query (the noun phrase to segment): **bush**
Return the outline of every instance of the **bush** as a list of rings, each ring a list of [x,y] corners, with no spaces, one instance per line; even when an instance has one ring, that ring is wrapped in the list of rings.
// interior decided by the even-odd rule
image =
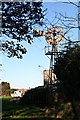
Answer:
[[[50,94],[52,94],[50,90],[50,89],[42,87],[38,87],[33,89],[32,89],[25,93],[25,95],[21,98],[20,102],[23,104],[26,104],[28,107],[28,105],[31,106],[35,106],[42,107],[49,106],[49,107],[53,105],[54,101],[53,103],[53,98],[51,97],[52,95]]]

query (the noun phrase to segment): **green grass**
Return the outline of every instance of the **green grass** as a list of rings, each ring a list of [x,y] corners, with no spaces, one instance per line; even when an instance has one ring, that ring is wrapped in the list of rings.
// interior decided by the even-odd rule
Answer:
[[[35,119],[36,120],[58,120],[54,118],[54,112],[55,112],[54,108],[48,109],[50,108],[42,108],[31,106],[30,107],[22,105],[19,104],[19,100],[15,100],[11,97],[0,97],[0,101],[2,98],[2,120],[19,120],[17,119],[22,120],[27,120],[25,119],[29,120],[27,119],[31,120]],[[62,117],[63,119],[58,119],[61,120],[66,120],[67,117],[67,120],[73,120],[72,117],[73,119],[73,115],[71,105],[72,104],[69,103],[65,104],[59,105],[59,109],[60,108],[58,112],[59,117],[60,116],[63,115],[63,117]],[[79,107],[80,110],[80,104],[79,102],[77,106]],[[48,115],[47,110],[49,110],[49,114]]]
[[[18,119],[21,118],[19,119],[23,118],[21,119],[26,118],[40,118],[38,119],[42,118],[46,118],[46,120],[48,116],[45,111],[45,108],[42,109],[38,107],[30,106],[32,107],[24,106],[20,105],[18,101],[19,100],[14,100],[10,97],[2,97],[2,117],[5,118],[10,118],[8,119],[14,118]]]

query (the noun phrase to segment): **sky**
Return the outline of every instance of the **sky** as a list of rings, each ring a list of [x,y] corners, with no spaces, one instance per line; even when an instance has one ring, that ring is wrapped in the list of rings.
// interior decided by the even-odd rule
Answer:
[[[33,88],[38,86],[42,86],[44,82],[43,81],[43,70],[45,69],[49,69],[49,65],[50,59],[45,55],[44,48],[47,44],[47,43],[44,36],[39,38],[34,38],[34,42],[30,45],[28,43],[24,43],[27,49],[27,54],[23,56],[23,59],[17,59],[16,57],[12,58],[7,58],[5,54],[0,53],[0,64],[2,64],[2,66],[0,66],[0,81],[3,82],[1,81],[9,82],[12,89],[13,88],[27,88],[25,89]],[[43,4],[44,8],[43,6],[44,9],[47,8],[47,16],[46,14],[45,18],[48,23],[47,25],[49,28],[50,23],[53,24],[57,23],[56,22],[56,20],[53,21],[55,14],[57,14],[62,13],[63,15],[77,17],[77,8],[73,5],[66,4],[59,2],[44,2]],[[78,35],[77,30],[74,29],[74,30],[68,33],[67,36],[68,36],[68,34],[72,37],[72,39],[76,40],[78,39]],[[6,37],[4,36],[5,37],[0,37],[0,39],[6,40],[9,39],[6,35]],[[43,30],[45,31],[45,27]],[[41,67],[38,66],[40,65]],[[37,26],[36,28],[38,28]]]

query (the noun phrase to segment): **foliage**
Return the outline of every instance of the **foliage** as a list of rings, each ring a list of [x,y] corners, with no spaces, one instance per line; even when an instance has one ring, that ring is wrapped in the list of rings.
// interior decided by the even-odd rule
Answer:
[[[50,92],[48,88],[43,88],[45,87],[41,88],[43,87],[39,87],[32,89],[25,93],[25,94],[21,99],[21,103],[26,105],[33,106],[43,107],[48,106],[48,107],[53,105],[53,100],[51,96]]]
[[[30,45],[33,41],[33,33],[34,25],[37,24],[41,25],[43,24],[44,12],[42,9],[42,2],[2,2],[2,33],[6,35],[11,38],[12,38],[12,41],[7,40],[7,41],[4,42],[3,40],[2,45],[2,51],[3,51],[7,52],[8,56],[8,57],[12,57],[17,56],[17,58],[22,58],[22,54],[25,54],[27,51],[25,47],[23,46],[21,42],[23,41],[23,40],[28,42]],[[14,41],[16,38],[16,44]]]
[[[1,82],[2,90],[2,95],[10,95],[10,84],[6,82]]]
[[[76,46],[74,47],[69,49],[66,54],[64,54],[57,59],[56,62],[55,68],[55,72],[58,78],[59,79],[64,92],[68,99],[74,99],[72,98],[76,99],[80,99],[80,79],[79,81],[80,73],[80,46]]]
[[[66,100],[70,101],[72,106],[72,108],[74,115],[74,119],[79,120],[79,117],[77,107],[75,103],[75,102],[80,100],[80,82],[79,78],[80,72],[80,46],[76,46],[74,47],[73,47],[68,50],[67,51],[66,53],[59,57],[58,58],[56,61],[55,69],[55,73],[60,81],[60,84],[62,88],[61,88],[64,93],[65,97],[66,95]]]

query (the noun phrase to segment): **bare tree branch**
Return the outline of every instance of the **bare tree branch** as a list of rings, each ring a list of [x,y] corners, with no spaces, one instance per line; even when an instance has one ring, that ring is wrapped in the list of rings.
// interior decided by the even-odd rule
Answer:
[[[69,0],[68,1],[70,2],[61,2],[64,3],[71,4],[77,7],[80,7],[78,5],[73,2],[72,2]]]

